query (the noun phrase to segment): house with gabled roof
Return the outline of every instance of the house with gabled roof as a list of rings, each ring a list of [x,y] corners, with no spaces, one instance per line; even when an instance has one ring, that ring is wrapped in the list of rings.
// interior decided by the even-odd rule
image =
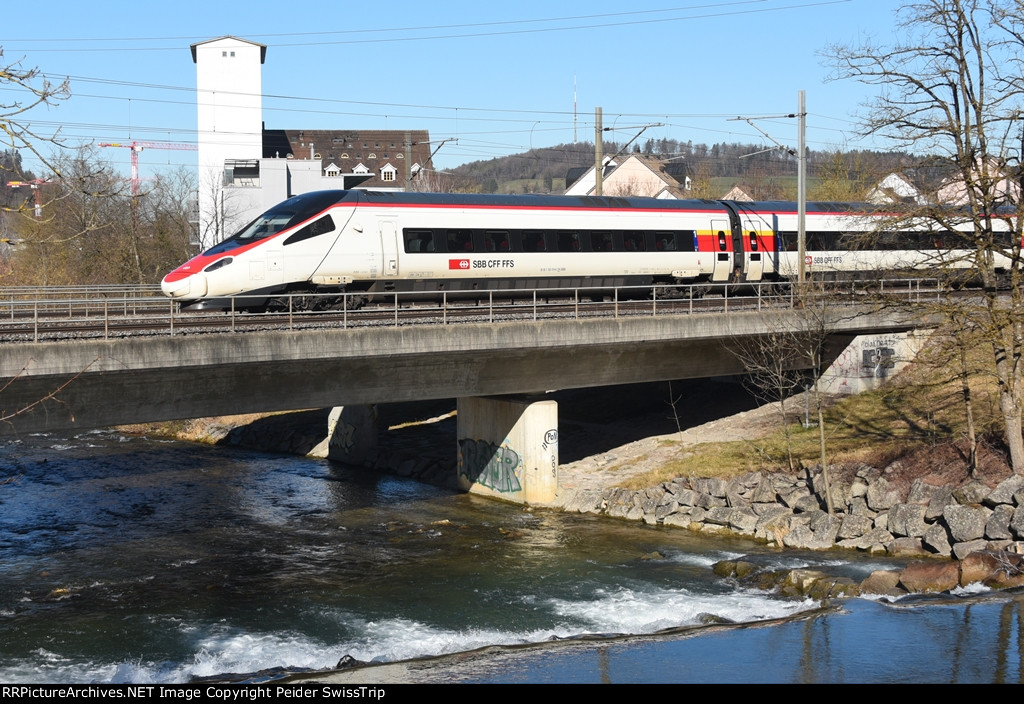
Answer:
[[[1012,205],[1020,202],[1021,188],[1017,180],[1007,176],[1006,164],[993,158],[986,161],[979,160],[969,176],[973,183],[968,185],[962,173],[954,174],[943,180],[936,193],[936,202],[944,205],[961,206],[971,204],[970,192],[973,187],[978,196],[983,186],[987,186],[988,194],[998,205]]]
[[[607,196],[638,196],[659,198],[682,199],[689,197],[686,192],[690,187],[690,178],[686,166],[678,163],[671,164],[652,156],[635,153],[623,157],[605,158],[603,174],[603,194]],[[568,172],[566,195],[593,195],[596,187],[596,169],[592,166],[584,169],[573,169]]]
[[[909,204],[922,204],[927,200],[909,176],[902,173],[893,172],[884,177],[881,181],[868,191],[866,198],[868,202],[878,205]]]

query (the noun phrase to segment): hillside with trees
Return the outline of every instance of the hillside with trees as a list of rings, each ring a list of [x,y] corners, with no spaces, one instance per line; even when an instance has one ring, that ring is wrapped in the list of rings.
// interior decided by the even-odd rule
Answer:
[[[695,197],[721,198],[735,185],[757,200],[796,199],[796,157],[779,150],[763,151],[764,145],[732,143],[705,144],[666,138],[658,140],[651,139],[631,147],[630,151],[685,164],[694,183]],[[561,193],[566,189],[565,178],[571,168],[591,166],[594,161],[594,145],[588,141],[528,150],[523,153],[465,164],[451,170],[455,190],[466,192],[501,193]],[[825,200],[860,200],[881,179],[889,173],[912,167],[918,160],[906,152],[845,151],[808,151],[809,198]],[[616,155],[619,148],[616,143],[606,142],[603,149],[606,156]]]

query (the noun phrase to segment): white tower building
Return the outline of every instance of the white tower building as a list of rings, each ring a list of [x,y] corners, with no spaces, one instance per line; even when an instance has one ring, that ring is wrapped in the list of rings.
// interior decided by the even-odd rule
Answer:
[[[199,235],[204,247],[212,246],[244,224],[235,222],[235,214],[246,208],[229,202],[224,189],[226,169],[234,165],[244,166],[247,162],[257,163],[263,156],[262,94],[261,67],[265,60],[266,45],[229,36],[191,44],[191,51],[197,74],[199,195]]]

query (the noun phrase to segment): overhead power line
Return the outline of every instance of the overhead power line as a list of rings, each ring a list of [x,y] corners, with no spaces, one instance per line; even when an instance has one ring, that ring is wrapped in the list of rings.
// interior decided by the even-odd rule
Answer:
[[[853,0],[822,0],[764,7],[747,8],[722,11],[722,7],[756,5],[764,5],[772,0],[738,0],[728,3],[708,3],[656,10],[640,10],[601,14],[449,25],[428,25],[415,27],[348,30],[328,30],[317,32],[260,34],[246,35],[255,38],[279,38],[382,33],[390,36],[364,39],[343,39],[311,42],[306,39],[295,43],[278,42],[271,45],[276,47],[356,44],[443,40],[585,30],[724,17],[778,12],[847,3]],[[32,52],[167,51],[180,51],[180,47],[68,47],[67,43],[97,41],[117,42],[132,41],[121,38],[86,39],[82,38],[43,38],[11,40],[0,38],[0,43],[13,41],[33,43],[60,42],[61,48],[32,48]],[[672,12],[697,13],[670,17],[665,16],[549,27],[456,33],[428,34],[421,36],[393,36],[397,33],[425,32],[532,24],[594,20],[642,15],[666,14]],[[207,37],[177,37],[137,38],[133,41],[201,41]]]

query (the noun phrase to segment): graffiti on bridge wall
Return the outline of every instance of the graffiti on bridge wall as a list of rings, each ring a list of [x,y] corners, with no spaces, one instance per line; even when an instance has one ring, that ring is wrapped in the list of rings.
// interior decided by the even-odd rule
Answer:
[[[869,376],[877,378],[884,378],[888,377],[890,370],[894,369],[895,365],[895,350],[891,347],[878,346],[870,349],[864,349],[862,353],[862,376]]]
[[[459,443],[459,460],[458,465],[460,475],[467,478],[472,483],[476,483],[501,493],[517,492],[522,491],[521,477],[522,463],[519,454],[506,445],[497,445],[483,440],[461,439]]]
[[[887,378],[895,366],[897,359],[895,349],[896,341],[885,339],[873,341],[861,345],[858,356],[857,345],[853,345],[842,352],[832,365],[832,371],[836,376],[852,378]]]

